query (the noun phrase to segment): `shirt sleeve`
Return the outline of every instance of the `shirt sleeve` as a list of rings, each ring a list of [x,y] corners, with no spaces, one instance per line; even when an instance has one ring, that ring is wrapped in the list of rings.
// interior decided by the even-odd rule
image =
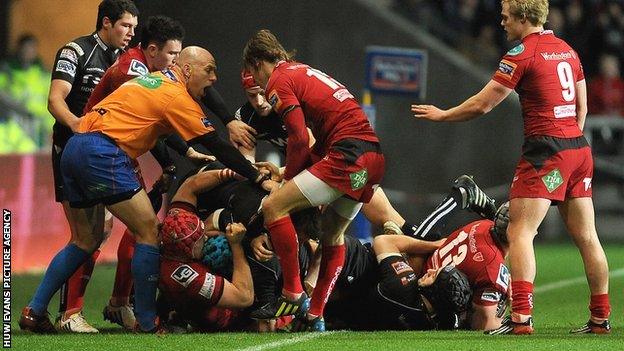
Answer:
[[[515,89],[516,86],[522,77],[524,73],[529,62],[529,60],[525,58],[521,59],[510,55],[505,55],[499,63],[498,69],[497,69],[492,78],[495,81],[511,89]]]
[[[476,304],[486,306],[496,305],[505,300],[509,292],[510,280],[511,280],[509,270],[502,262],[497,265],[488,265],[486,268],[488,277],[487,282],[483,282],[474,286],[473,301]]]
[[[215,130],[210,120],[206,117],[201,108],[191,97],[186,94],[182,93],[175,97],[165,110],[165,118],[175,131],[179,135],[186,141],[187,141],[214,131]]]
[[[274,111],[281,117],[286,113],[290,111],[295,107],[300,106],[300,103],[294,92],[294,86],[291,79],[286,74],[276,73],[277,77],[267,85],[267,91],[269,91],[268,97],[268,101],[271,105]]]
[[[222,277],[213,274],[203,269],[200,269],[199,276],[191,284],[187,290],[188,297],[193,298],[205,299],[210,305],[216,305],[223,295],[224,285],[224,281]]]
[[[74,80],[79,66],[79,61],[84,54],[83,50],[79,45],[74,42],[70,42],[64,46],[57,52],[54,63],[52,73],[52,79],[61,79],[66,81],[73,85]]]

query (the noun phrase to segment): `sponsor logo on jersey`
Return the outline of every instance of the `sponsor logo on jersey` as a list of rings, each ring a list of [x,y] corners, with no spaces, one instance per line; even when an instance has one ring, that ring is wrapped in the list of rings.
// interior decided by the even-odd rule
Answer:
[[[85,55],[83,50],[80,46],[80,45],[74,42],[69,42],[66,46],[74,49],[78,55],[79,56]]]
[[[484,258],[482,252],[477,252],[477,253],[473,255],[473,260],[477,262],[483,262],[484,260]]]
[[[187,288],[193,280],[197,278],[200,275],[188,265],[185,264],[180,266],[171,274],[171,278],[177,282],[185,288]]]
[[[503,295],[499,292],[493,291],[489,291],[487,290],[483,292],[481,296],[481,300],[491,302],[499,302],[502,296]]]
[[[204,282],[202,286],[199,291],[199,294],[209,300],[210,300],[214,292],[216,285],[216,278],[214,275],[210,274],[206,274]]]
[[[344,88],[336,91],[332,96],[340,102],[346,101],[344,100],[348,99],[352,99],[354,98],[352,94],[345,88]]]
[[[563,184],[564,181],[560,172],[558,168],[556,168],[541,178],[548,191],[549,191],[550,194]]]
[[[507,55],[512,56],[516,56],[520,54],[525,50],[525,46],[523,44],[519,44],[519,45],[511,49],[507,52]]]
[[[506,79],[511,80],[515,71],[518,65],[510,61],[502,59],[504,60],[500,61],[498,70],[496,71],[496,75],[498,75]]]
[[[127,73],[127,75],[136,76],[141,76],[149,74],[149,71],[146,65],[142,62],[135,59],[132,59],[129,66]]]
[[[74,63],[77,63],[78,60],[77,55],[75,50],[67,48],[63,48],[59,56],[59,58],[64,59],[66,59]]]
[[[407,272],[413,272],[413,270],[406,262],[402,261],[398,261],[391,264],[391,265],[397,275]]]
[[[356,172],[354,172],[349,175],[351,183],[351,189],[354,190],[358,190],[364,187],[368,180],[368,172],[366,168]]]
[[[553,111],[555,118],[563,118],[576,117],[576,105],[562,105],[560,106],[555,106]]]
[[[76,73],[76,65],[73,63],[69,61],[65,60],[58,60],[56,67],[56,71],[61,72],[63,72],[70,75],[70,76],[74,77]]]
[[[154,75],[145,75],[134,79],[142,86],[149,89],[156,89],[162,85],[162,79],[160,76]]]
[[[275,111],[278,111],[280,108],[282,104],[282,102],[276,90],[272,90],[269,95],[268,101]]]
[[[404,286],[408,285],[410,282],[416,280],[416,275],[413,273],[411,273],[406,276],[401,278],[401,284]]]
[[[507,291],[510,281],[510,274],[508,269],[505,265],[501,263],[499,268],[499,272],[497,277],[496,284],[497,284],[502,287],[504,291]]]
[[[544,60],[557,60],[555,61],[571,59],[573,57],[572,53],[570,51],[566,52],[555,53],[555,52],[550,53],[544,52],[540,53]]]

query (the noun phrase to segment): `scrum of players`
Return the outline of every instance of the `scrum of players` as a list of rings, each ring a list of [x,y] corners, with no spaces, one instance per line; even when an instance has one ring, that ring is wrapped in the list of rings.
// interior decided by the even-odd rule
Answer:
[[[344,85],[318,69],[296,61],[269,30],[258,30],[244,47],[240,81],[247,100],[226,123],[233,122],[231,144],[219,139],[200,105],[223,112],[222,104],[207,98],[217,75],[215,58],[204,48],[181,46],[182,35],[126,50],[106,72],[72,131],[60,162],[65,195],[81,230],[101,231],[102,221],[91,221],[104,207],[128,226],[128,237],[134,241],[134,257],[129,258],[121,280],[134,278],[134,306],[130,305],[131,281],[124,284],[124,296],[114,295],[104,312],[106,319],[134,332],[297,331],[323,331],[331,329],[374,330],[481,330],[519,334],[505,314],[511,299],[511,275],[505,264],[508,248],[509,201],[497,207],[469,175],[461,175],[451,184],[447,195],[419,225],[408,222],[393,208],[380,185],[386,167],[379,140],[355,98]],[[55,327],[48,319],[45,291],[55,292],[103,241],[101,236],[88,241],[77,240],[56,256],[72,261],[67,273],[49,268],[30,305],[24,308],[20,322],[22,329],[38,333],[71,332],[98,332],[80,315],[76,323],[62,317]],[[172,148],[198,162],[198,167],[181,179],[160,225],[156,218],[166,186],[145,194],[145,182],[135,179],[132,160],[156,146],[162,136],[168,136]],[[384,230],[365,245],[345,232],[360,209],[374,225]],[[260,140],[270,143],[285,157],[285,168],[256,160],[255,145]],[[77,155],[110,154],[116,178],[98,170],[99,161]],[[480,218],[456,228],[447,228],[453,217],[462,212],[471,212]],[[204,145],[218,161],[192,149],[194,144]],[[581,332],[601,333],[597,323],[590,321]],[[162,17],[149,23],[170,22]],[[162,60],[154,59],[164,49]],[[163,163],[163,175],[170,164]]]

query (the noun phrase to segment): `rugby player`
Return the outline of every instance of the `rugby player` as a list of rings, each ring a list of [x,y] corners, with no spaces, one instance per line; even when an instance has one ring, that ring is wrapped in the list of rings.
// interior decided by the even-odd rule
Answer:
[[[533,334],[532,310],[534,301],[533,286],[536,270],[533,239],[550,206],[557,205],[561,216],[582,257],[590,292],[589,312],[590,316],[588,322],[570,332],[605,334],[610,332],[610,305],[608,291],[608,263],[596,231],[592,198],[593,161],[590,147],[582,133],[587,112],[587,88],[580,58],[574,49],[543,26],[547,19],[549,4],[547,0],[522,1],[518,0],[502,0],[501,23],[510,41],[521,40],[520,44],[508,51],[499,63],[499,67],[488,84],[478,93],[461,104],[445,111],[431,105],[412,105],[414,117],[446,122],[471,120],[492,110],[515,89],[519,93],[524,123],[524,138],[523,151],[511,185],[508,234],[513,296],[511,315],[500,328],[490,331],[489,334]]]
[[[268,142],[278,150],[285,157],[288,141],[288,136],[283,121],[272,108],[266,98],[264,89],[257,84],[252,76],[246,69],[241,72],[241,81],[247,100],[235,113],[236,118],[254,128],[257,133],[256,140],[263,140]],[[388,231],[412,235],[417,227],[403,218],[390,203],[382,189],[378,187],[375,191],[369,203],[363,205],[362,210],[365,215],[373,224],[384,228]],[[256,148],[239,147],[239,151],[252,162],[255,162]],[[313,147],[315,140],[309,128],[309,147]],[[427,240],[427,236],[423,234],[422,239]]]
[[[52,78],[48,99],[48,109],[55,120],[52,139],[52,161],[55,190],[55,200],[61,203],[71,231],[70,243],[78,240],[75,228],[78,220],[72,216],[68,200],[63,191],[64,187],[60,162],[65,147],[69,139],[78,128],[85,103],[105,72],[114,62],[133,37],[139,11],[131,0],[104,0],[99,5],[95,33],[77,38],[61,47],[58,51],[53,65]],[[61,314],[57,322],[57,327],[63,330],[82,333],[95,333],[99,331],[89,324],[81,313],[84,293],[100,250],[96,250],[75,275],[72,281],[64,285],[61,294],[60,308]],[[46,324],[47,316],[38,324],[31,321],[25,321],[22,328],[38,332],[54,333],[54,326]],[[41,315],[46,311],[43,305],[34,304],[34,315]],[[111,217],[103,231],[109,233],[112,222]],[[104,211],[101,205],[98,211]],[[26,316],[30,313],[25,311]]]
[[[297,235],[289,214],[302,209],[327,204],[322,238],[323,252],[317,283],[313,293],[307,317],[312,328],[321,325],[324,305],[342,268],[345,255],[343,232],[365,202],[369,202],[384,173],[385,163],[378,140],[364,113],[354,98],[344,86],[322,72],[307,65],[292,61],[292,57],[269,30],[260,30],[247,42],[243,54],[243,62],[258,84],[268,92],[268,101],[284,122],[288,136],[285,174],[286,184],[271,193],[263,203],[262,209],[265,225],[269,231],[273,247],[280,261],[284,283],[281,296],[267,313],[251,316],[260,319],[270,319],[294,313],[307,307],[307,296],[304,291],[299,276]],[[312,152],[309,147],[309,135],[305,125],[310,125],[316,141]]]

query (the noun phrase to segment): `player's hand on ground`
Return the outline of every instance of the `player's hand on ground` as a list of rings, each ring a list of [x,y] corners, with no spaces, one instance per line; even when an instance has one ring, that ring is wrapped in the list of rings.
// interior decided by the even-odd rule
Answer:
[[[242,146],[248,149],[254,149],[256,142],[255,135],[257,134],[256,130],[252,127],[241,121],[237,120],[233,120],[227,124],[227,128],[229,133],[230,141],[236,146]]]
[[[411,110],[414,114],[414,117],[418,118],[422,118],[434,121],[440,121],[444,119],[445,111],[440,109],[435,106],[431,105],[411,105]]]
[[[231,223],[227,225],[225,233],[226,238],[230,244],[240,244],[246,233],[246,229],[243,224],[239,223]]]
[[[200,163],[209,162],[214,162],[216,159],[216,157],[209,155],[204,154],[195,150],[193,147],[189,147],[186,154],[186,157],[193,161]]]
[[[271,179],[277,182],[281,182],[283,178],[283,174],[281,172],[279,167],[278,167],[274,164],[270,162],[257,162],[254,164],[261,172],[266,171],[267,171],[271,174]]]
[[[263,234],[251,240],[251,247],[253,252],[256,259],[260,261],[266,261],[270,260],[273,256],[272,246],[270,242],[267,234]]]

